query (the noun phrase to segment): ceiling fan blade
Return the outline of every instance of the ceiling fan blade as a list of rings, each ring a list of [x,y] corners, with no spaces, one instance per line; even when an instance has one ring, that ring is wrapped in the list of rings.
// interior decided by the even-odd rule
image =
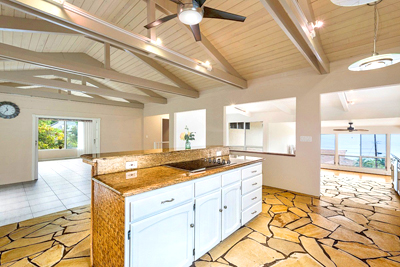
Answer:
[[[165,17],[150,23],[144,26],[147,29],[149,29],[157,26],[172,19],[177,17],[177,14],[172,14],[174,15],[169,15]]]
[[[206,1],[207,0],[192,0],[194,6],[195,5],[197,4],[199,7],[202,7]]]
[[[368,131],[370,130],[364,129],[355,129],[352,131]]]
[[[333,131],[350,131],[347,129],[333,129]]]
[[[215,9],[212,8],[204,7],[204,17],[207,18],[212,18],[230,20],[244,22],[246,18],[246,17],[230,13]]]
[[[169,0],[177,4],[183,4],[181,1],[177,0]]]
[[[196,25],[190,25],[192,31],[196,41],[201,41],[201,34],[199,24],[194,24]]]

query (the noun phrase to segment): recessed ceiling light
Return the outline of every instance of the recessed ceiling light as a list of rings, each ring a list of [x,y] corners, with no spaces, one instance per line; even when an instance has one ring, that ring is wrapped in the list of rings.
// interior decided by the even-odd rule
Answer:
[[[331,0],[331,2],[337,5],[342,6],[350,7],[353,6],[357,6],[369,4],[377,2],[380,2],[380,0],[379,1],[377,0]]]

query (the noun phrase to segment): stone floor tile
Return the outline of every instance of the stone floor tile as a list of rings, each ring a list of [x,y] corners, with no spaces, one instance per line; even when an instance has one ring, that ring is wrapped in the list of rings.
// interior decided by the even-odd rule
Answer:
[[[210,261],[208,262],[212,261],[211,256],[207,253],[208,254],[204,254],[201,258],[200,256],[200,260],[206,261]]]
[[[90,267],[90,257],[85,257],[83,258],[69,259],[63,260],[54,267]]]
[[[335,267],[335,264],[327,257],[322,249],[314,238],[309,238],[301,235],[300,240],[302,245],[307,252],[314,258],[324,266],[327,267]]]
[[[214,261],[216,260],[224,254],[238,242],[246,236],[250,234],[252,230],[246,227],[242,227],[220,243],[210,251],[209,252],[211,256]]]
[[[13,267],[35,267],[35,265],[33,265],[33,264],[29,262],[27,258],[24,258],[20,260],[15,263],[12,264]],[[1,266],[3,266],[2,264]]]
[[[394,261],[382,258],[378,258],[380,259],[375,259],[367,260],[367,264],[368,263],[370,267],[398,267],[400,266],[399,263]]]
[[[313,198],[313,205],[318,206],[326,207],[332,205],[332,204],[321,200],[316,198]]]
[[[2,253],[1,258],[1,264],[21,259],[28,256],[32,255],[50,248],[54,242],[55,241],[47,241],[47,242],[31,245],[26,247],[18,248],[4,252]]]
[[[329,217],[329,220],[341,225],[346,228],[355,232],[360,232],[366,230],[366,228],[360,225],[345,217],[340,215],[337,216]]]
[[[353,242],[357,242],[362,243],[368,245],[373,244],[371,240],[364,236],[356,233],[341,226],[332,233],[329,237],[336,240]]]
[[[254,232],[247,236],[250,238],[262,244],[266,244],[266,238],[267,240],[266,236],[263,235],[257,232]]]
[[[286,255],[287,256],[294,252],[304,252],[303,248],[298,244],[284,240],[274,238],[270,238],[267,242],[268,247],[270,247]]]
[[[305,212],[311,212],[311,211],[308,206],[308,205],[302,202],[297,202],[299,201],[294,200],[294,205],[299,208]]]
[[[76,221],[87,219],[90,219],[91,216],[89,212],[85,213],[79,214],[73,214],[65,217],[67,220]]]
[[[64,246],[60,244],[57,244],[40,255],[32,260],[32,262],[42,267],[50,267],[60,261],[63,256],[64,252]]]
[[[295,253],[290,257],[275,264],[271,265],[273,267],[321,267],[323,266],[313,259],[310,255],[306,254],[299,253]]]
[[[277,195],[276,198],[280,200],[283,204],[289,207],[293,207],[294,206],[291,200],[290,200],[283,196]]]
[[[390,256],[391,255],[387,253],[372,246],[370,246],[358,243],[352,242],[343,242],[339,241],[338,243],[333,246],[347,252],[355,256],[360,259],[367,259]]]
[[[35,225],[39,223],[51,221],[57,220],[55,219],[65,216],[70,215],[72,212],[68,210],[67,210],[65,211],[64,211],[36,218],[27,220],[19,223],[19,226],[22,227]]]
[[[310,213],[308,214],[312,221],[312,223],[323,228],[328,230],[333,231],[340,225],[327,219],[321,215],[320,215],[316,213]]]
[[[348,207],[344,206],[340,206],[340,208],[344,211],[348,211],[357,213],[362,214],[365,216],[370,216],[374,214],[374,212],[370,210],[368,210],[357,208]]]
[[[312,204],[312,198],[308,196],[306,196],[296,195],[295,199],[293,200],[295,201],[304,203],[310,205]]]
[[[85,221],[84,223],[76,224],[78,225],[69,226],[65,229],[64,233],[66,234],[67,233],[81,232],[82,231],[89,230],[91,226],[91,225],[90,221]]]
[[[227,261],[234,265],[238,267],[261,266],[272,262],[276,260],[283,259],[284,255],[272,249],[262,245],[255,241],[251,239],[245,239],[234,246],[224,257]]]
[[[333,198],[331,197],[321,196],[320,199],[321,200],[325,202],[327,202],[333,204],[341,204],[342,200],[340,199]]]
[[[297,232],[308,237],[319,238],[323,238],[328,236],[331,232],[319,227],[312,224],[309,224],[295,230]]]
[[[331,246],[323,245],[322,246],[323,248],[327,253],[330,257],[330,258],[336,265],[336,267],[350,267],[348,266],[355,267],[368,267],[368,265],[363,262],[355,257],[343,251],[336,249],[332,248]]]
[[[391,224],[395,225],[400,226],[400,219],[396,216],[379,213],[375,213],[375,214],[368,217],[369,220],[374,220]]]
[[[78,233],[66,234],[59,236],[53,238],[66,246],[66,247],[70,247],[76,244],[82,240],[90,234],[90,232],[88,229],[87,231],[79,232]]]
[[[337,212],[329,209],[328,208],[332,208],[332,206],[330,206],[327,208],[323,207],[319,206],[311,206],[310,208],[312,212],[319,214],[325,217],[333,216],[337,215]]]
[[[282,213],[287,212],[288,207],[284,205],[273,205],[270,210],[271,211],[276,214],[277,213]]]
[[[344,211],[344,216],[361,225],[366,225],[369,221],[364,215],[357,213],[348,211]]]
[[[335,241],[334,239],[328,238],[323,238],[325,239],[320,239],[317,241],[323,244],[330,246],[334,246],[333,245]]]
[[[265,198],[264,196],[264,203],[272,205],[280,205],[283,203],[275,197],[271,198]]]
[[[307,213],[296,207],[293,207],[289,208],[289,211],[295,214],[300,217],[307,217]]]
[[[375,207],[375,211],[378,213],[383,213],[389,215],[400,217],[400,211],[398,210],[393,210],[379,207]]]
[[[248,223],[245,225],[248,227],[268,237],[271,237],[272,235],[272,234],[269,229],[268,226],[272,218],[268,218],[263,216],[257,216],[256,218],[252,220]]]
[[[48,222],[44,222],[46,223],[40,223],[36,225],[30,226],[31,227],[20,228],[11,233],[9,236],[11,239],[16,240],[20,238],[22,238],[44,227],[50,223]]]
[[[351,200],[346,199],[345,198],[341,204],[347,206],[355,208],[359,208],[368,210],[373,211],[374,211],[374,208],[371,206],[358,203]]]
[[[33,238],[22,238],[18,239],[13,242],[8,244],[8,245],[1,247],[0,248],[0,252],[12,249],[19,248],[35,244],[40,243],[51,240],[53,236],[53,234],[49,234],[44,236]]]
[[[299,239],[299,235],[298,233],[291,230],[285,228],[281,228],[273,226],[270,227],[270,228],[273,233],[274,237],[277,238],[286,240],[298,243],[300,243]]]
[[[14,224],[11,224],[3,226],[0,227],[0,237],[5,237],[3,236],[7,235],[16,229],[17,229],[17,223],[12,223]]]
[[[65,229],[57,225],[55,225],[50,224],[46,226],[35,231],[28,235],[26,236],[30,238],[42,236],[52,233],[54,233]]]
[[[0,238],[0,252],[2,248],[2,247],[10,243],[11,241],[7,236],[3,236],[5,237]]]
[[[399,236],[400,236],[400,227],[395,225],[371,220],[367,225],[373,227],[374,229],[389,233]]]
[[[399,256],[389,257],[389,259],[399,262],[400,262],[400,254]]]
[[[305,225],[311,222],[312,221],[308,218],[302,218],[298,220],[287,225],[286,224],[286,228],[291,229],[289,230],[293,230],[300,227]]]
[[[199,261],[194,264],[195,267],[227,267],[228,265],[216,262]]]
[[[393,251],[400,251],[400,241],[399,237],[391,234],[384,233],[382,232],[369,229],[369,230],[364,232],[364,234],[368,237],[373,240],[374,244],[376,245],[382,250],[390,252]]]
[[[90,256],[90,237],[86,237],[85,239],[80,242],[69,251],[64,258],[68,259],[69,258],[74,258],[79,257]],[[207,253],[206,255],[208,255]]]
[[[288,192],[281,192],[277,194],[281,196],[282,196],[290,200],[293,200],[296,195],[292,193]]]
[[[286,213],[282,213],[275,215],[270,225],[278,226],[279,227],[283,227],[288,224],[300,218],[298,216],[291,212],[284,212]]]

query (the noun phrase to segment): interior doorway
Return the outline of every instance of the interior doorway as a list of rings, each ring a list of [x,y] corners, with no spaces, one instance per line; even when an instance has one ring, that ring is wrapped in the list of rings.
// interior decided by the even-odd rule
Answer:
[[[162,132],[161,130],[162,136],[161,135],[162,144],[162,148],[169,148],[169,118],[162,118]]]

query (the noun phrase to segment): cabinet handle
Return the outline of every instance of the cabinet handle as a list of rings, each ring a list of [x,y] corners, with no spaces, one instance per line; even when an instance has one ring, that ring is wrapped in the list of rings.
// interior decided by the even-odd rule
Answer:
[[[256,211],[255,211],[250,214],[254,214],[258,212]]]
[[[172,200],[166,200],[161,202],[161,204],[163,204],[169,202],[173,202],[174,200],[174,198],[170,199]]]
[[[258,171],[256,170],[255,170],[250,173],[256,173]]]
[[[254,198],[251,199],[253,200],[258,199],[256,198],[258,197],[254,197]]]
[[[224,206],[224,209],[227,209],[227,206]]]
[[[259,183],[256,183],[252,184],[252,186],[254,186],[258,184]]]
[[[193,228],[194,228],[194,224],[190,224],[190,227]]]

